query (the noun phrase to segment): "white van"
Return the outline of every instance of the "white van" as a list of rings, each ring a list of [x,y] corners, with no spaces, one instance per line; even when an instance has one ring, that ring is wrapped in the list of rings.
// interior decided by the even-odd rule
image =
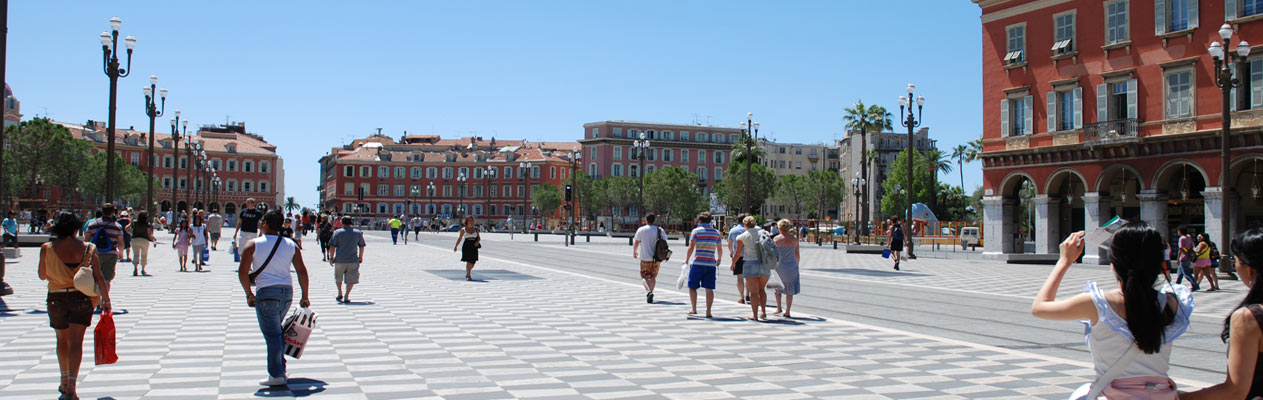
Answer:
[[[981,236],[979,227],[962,227],[960,231],[960,244],[963,249],[967,249],[971,246],[975,247],[981,245]]]

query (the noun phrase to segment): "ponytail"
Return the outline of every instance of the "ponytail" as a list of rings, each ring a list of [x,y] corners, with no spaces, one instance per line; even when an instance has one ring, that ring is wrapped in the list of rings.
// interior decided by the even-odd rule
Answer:
[[[1165,242],[1157,230],[1140,221],[1134,221],[1127,224],[1114,235],[1110,248],[1110,260],[1118,280],[1122,283],[1127,324],[1139,348],[1147,354],[1153,354],[1159,352],[1164,341],[1165,329],[1174,319],[1174,313],[1167,308],[1161,308],[1158,299],[1159,294],[1154,285],[1161,271]]]

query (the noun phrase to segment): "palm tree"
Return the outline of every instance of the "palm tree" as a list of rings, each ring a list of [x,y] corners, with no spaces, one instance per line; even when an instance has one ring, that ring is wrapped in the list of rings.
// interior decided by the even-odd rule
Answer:
[[[754,143],[752,138],[742,135],[738,141],[738,142],[733,145],[730,158],[733,163],[744,162],[746,158],[747,144],[748,144],[752,157],[757,164],[765,155],[765,150],[756,143]]]
[[[962,191],[965,190],[963,178],[963,164],[970,155],[971,149],[967,144],[960,144],[954,147],[950,156],[953,159],[957,161],[961,180],[961,187]]]
[[[291,196],[286,198],[286,202],[283,207],[289,212],[293,212],[293,210],[302,208],[296,201],[295,198]]]
[[[952,172],[950,161],[938,148],[932,148],[921,153],[927,163],[926,167],[931,169],[930,205],[932,210],[937,209],[937,177],[938,173],[948,173]]]
[[[844,108],[843,119],[846,123],[845,127],[849,131],[856,131],[860,132],[861,155],[868,155],[866,136],[867,132],[872,131],[878,133],[893,129],[891,114],[883,107],[874,104],[866,106],[858,99],[852,108]],[[866,222],[869,220],[869,207],[868,202],[869,196],[866,192],[862,200],[862,220]],[[861,160],[861,174],[870,184],[874,182],[869,175],[868,163],[873,160]],[[861,225],[863,231],[867,231],[867,222]]]

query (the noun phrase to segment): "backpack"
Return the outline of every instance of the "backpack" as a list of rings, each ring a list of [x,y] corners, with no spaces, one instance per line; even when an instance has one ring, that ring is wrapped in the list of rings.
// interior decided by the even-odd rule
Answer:
[[[765,268],[775,267],[779,262],[780,256],[772,235],[769,235],[766,230],[760,230],[758,239],[757,241],[761,262]]]
[[[665,233],[659,227],[659,232],[660,234],[654,244],[653,259],[657,262],[661,262],[668,261],[672,255],[672,251],[669,249],[667,241],[665,237]]]
[[[107,253],[113,250],[113,243],[108,233],[105,233],[105,227],[99,227],[93,235],[91,242],[97,249],[98,253]]]
[[[333,234],[332,225],[326,222],[320,226],[319,239],[323,241],[329,241]]]

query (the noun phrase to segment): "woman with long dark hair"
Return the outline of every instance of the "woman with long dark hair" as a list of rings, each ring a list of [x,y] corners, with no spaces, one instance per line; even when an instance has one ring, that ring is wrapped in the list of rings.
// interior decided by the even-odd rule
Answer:
[[[1193,265],[1195,272],[1194,278],[1196,283],[1200,283],[1202,276],[1206,278],[1210,284],[1211,288],[1206,291],[1215,291],[1219,290],[1217,277],[1214,269],[1215,265],[1212,255],[1213,246],[1208,233],[1202,233],[1197,236],[1197,244],[1194,250],[1195,258]]]
[[[1263,261],[1263,228],[1253,228],[1235,237],[1230,244],[1240,280],[1249,290],[1246,296],[1224,321],[1221,337],[1228,347],[1227,375],[1224,382],[1192,393],[1181,394],[1180,399],[1252,399],[1263,395],[1263,369],[1258,368],[1263,358],[1263,285],[1259,285]]]
[[[98,304],[104,313],[111,312],[109,282],[105,280],[101,270],[95,248],[91,243],[83,241],[77,234],[84,224],[80,218],[70,212],[61,212],[52,228],[55,240],[42,245],[39,253],[38,275],[40,279],[48,281],[47,308],[50,325],[56,332],[56,352],[61,374],[59,389],[63,399],[78,399],[76,383],[83,355],[83,337],[93,318],[94,304]],[[100,297],[93,297],[76,289],[74,283],[74,277],[83,266],[90,266]]]
[[[1094,282],[1087,282],[1083,292],[1067,299],[1056,300],[1058,289],[1066,272],[1084,251],[1083,232],[1074,233],[1060,245],[1060,259],[1041,288],[1032,305],[1032,314],[1038,318],[1050,320],[1085,320],[1090,321],[1088,339],[1096,376],[1102,377],[1108,374],[1113,366],[1131,355],[1135,359],[1125,363],[1110,382],[1104,384],[1103,394],[1109,397],[1123,393],[1134,395],[1141,393],[1137,398],[1175,398],[1175,385],[1167,376],[1171,343],[1186,331],[1193,306],[1191,292],[1183,286],[1163,284],[1160,289],[1154,289],[1162,270],[1164,240],[1158,231],[1142,222],[1130,222],[1114,234],[1110,247],[1110,261],[1119,289],[1103,290]]]

